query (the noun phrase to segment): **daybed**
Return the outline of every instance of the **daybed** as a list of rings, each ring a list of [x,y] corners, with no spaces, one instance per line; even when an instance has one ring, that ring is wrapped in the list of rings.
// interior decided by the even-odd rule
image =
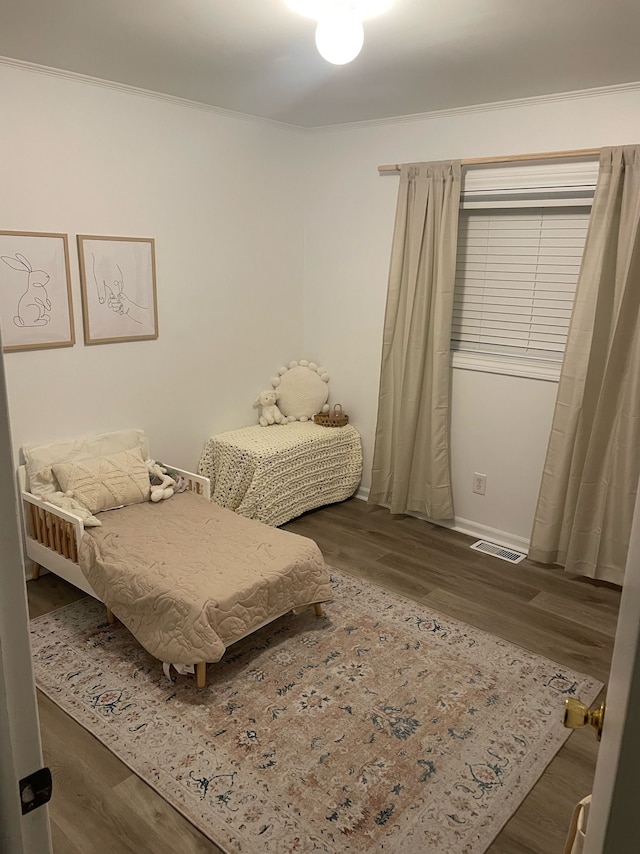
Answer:
[[[322,613],[320,604],[331,598],[328,571],[317,545],[311,540],[238,515],[209,501],[209,480],[177,468],[169,471],[182,477],[187,490],[157,504],[144,499],[94,515],[70,511],[50,502],[66,503],[81,494],[87,480],[86,469],[96,470],[95,462],[122,458],[146,459],[146,440],[141,431],[122,431],[67,443],[23,448],[26,464],[19,468],[27,556],[35,563],[34,578],[43,566],[105,603],[110,620],[119,619],[154,657],[181,670],[195,668],[197,687],[205,687],[206,663],[218,661],[230,645],[291,610],[314,605],[318,615]],[[71,470],[83,473],[76,492],[63,492],[57,479]],[[114,447],[129,445],[129,449],[110,454]]]

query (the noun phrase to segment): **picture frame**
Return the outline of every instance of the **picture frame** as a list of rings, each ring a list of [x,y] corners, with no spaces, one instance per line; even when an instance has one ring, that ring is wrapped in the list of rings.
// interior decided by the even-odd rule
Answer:
[[[62,233],[15,231],[0,230],[0,328],[2,332],[3,352],[9,352],[74,346],[75,336],[67,235]]]
[[[84,341],[86,345],[157,339],[158,335],[155,253],[155,242],[153,238],[122,237],[90,235],[77,235],[83,315]]]

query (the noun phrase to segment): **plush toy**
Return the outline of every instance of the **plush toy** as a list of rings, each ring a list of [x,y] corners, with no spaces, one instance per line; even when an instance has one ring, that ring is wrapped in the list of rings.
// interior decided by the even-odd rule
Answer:
[[[174,489],[176,482],[173,478],[167,475],[167,469],[161,466],[153,460],[150,459],[146,461],[146,465],[149,472],[151,485],[150,498],[151,502],[158,502],[161,500],[170,498],[174,493]]]
[[[253,404],[254,408],[261,407],[259,421],[260,425],[265,427],[275,424],[286,423],[287,420],[278,407],[277,402],[279,395],[277,391],[270,389],[260,393]]]

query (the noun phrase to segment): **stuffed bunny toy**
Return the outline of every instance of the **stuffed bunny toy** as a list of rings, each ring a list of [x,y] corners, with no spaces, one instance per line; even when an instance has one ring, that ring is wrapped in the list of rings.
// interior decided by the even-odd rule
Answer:
[[[276,424],[282,424],[287,422],[287,418],[282,413],[278,407],[276,402],[279,396],[277,391],[270,389],[260,393],[253,404],[254,408],[261,407],[261,411],[259,419],[260,425],[264,427]]]
[[[150,500],[155,503],[171,497],[174,493],[174,488],[176,481],[171,477],[167,475],[167,470],[159,465],[153,460],[150,459],[145,462],[150,475],[151,484],[150,495]]]

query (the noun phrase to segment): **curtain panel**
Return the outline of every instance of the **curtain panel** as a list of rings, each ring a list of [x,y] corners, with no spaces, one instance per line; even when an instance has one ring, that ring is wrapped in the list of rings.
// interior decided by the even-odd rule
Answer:
[[[456,262],[458,220],[461,186],[461,166],[459,161],[403,165],[401,171],[391,256],[383,339],[381,374],[370,502],[388,506],[393,513],[421,513],[433,519],[453,519],[449,448],[450,368],[450,342]]]
[[[598,180],[563,363],[550,438],[528,556],[539,562],[564,564],[565,571],[622,584],[640,469],[640,146],[602,149]]]

